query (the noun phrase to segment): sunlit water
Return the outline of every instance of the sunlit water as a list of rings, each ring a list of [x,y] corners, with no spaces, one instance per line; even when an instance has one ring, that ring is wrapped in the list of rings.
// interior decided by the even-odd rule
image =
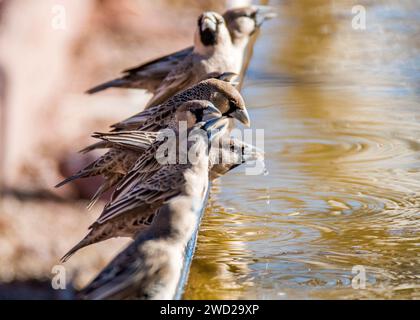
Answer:
[[[367,30],[352,30],[352,3],[338,1],[333,5],[327,1],[269,2],[279,8],[280,17],[265,26],[257,42],[243,91],[253,122],[253,128],[264,128],[267,175],[246,176],[243,169],[237,169],[216,183],[201,229],[185,298],[235,298],[282,299],[305,298],[420,298],[420,99],[420,3],[416,1],[366,1]],[[357,289],[357,278],[352,280],[362,268],[366,271],[366,287]]]

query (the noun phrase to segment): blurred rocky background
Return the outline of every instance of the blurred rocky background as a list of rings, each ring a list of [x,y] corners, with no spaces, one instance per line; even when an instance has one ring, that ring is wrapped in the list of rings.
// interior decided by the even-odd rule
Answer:
[[[87,233],[87,228],[100,212],[102,204],[97,204],[89,213],[84,206],[100,181],[89,179],[71,184],[61,189],[53,189],[55,184],[91,161],[96,154],[82,155],[76,152],[91,142],[90,134],[95,131],[106,131],[109,125],[140,110],[148,98],[144,92],[133,90],[111,90],[92,96],[82,94],[89,87],[118,75],[121,70],[147,61],[156,57],[191,45],[197,16],[204,10],[225,11],[226,1],[182,0],[44,0],[40,1],[0,0],[0,183],[1,187],[0,210],[0,299],[27,297],[31,288],[31,298],[63,298],[63,296],[46,293],[53,266],[59,264],[59,258]],[[67,281],[78,287],[84,284],[128,242],[123,239],[115,239],[82,250],[66,264]]]

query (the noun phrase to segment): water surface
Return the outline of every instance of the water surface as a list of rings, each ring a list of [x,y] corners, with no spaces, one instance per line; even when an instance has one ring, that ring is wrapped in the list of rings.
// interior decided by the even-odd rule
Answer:
[[[280,11],[279,18],[265,25],[256,44],[243,91],[253,122],[253,128],[264,128],[267,175],[245,176],[243,169],[237,169],[216,183],[200,232],[185,298],[271,299],[316,298],[353,299],[370,298],[420,298],[420,122],[420,3],[416,1],[364,1],[367,12],[367,30],[352,30],[352,2],[308,1],[271,1]],[[366,289],[352,288],[352,269],[360,265],[366,270]]]

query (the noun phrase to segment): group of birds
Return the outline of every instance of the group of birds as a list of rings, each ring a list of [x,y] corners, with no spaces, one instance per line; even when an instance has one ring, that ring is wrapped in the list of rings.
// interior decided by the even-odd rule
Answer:
[[[124,71],[122,77],[99,85],[87,91],[91,94],[110,88],[131,88],[147,90],[154,95],[143,110],[127,119],[113,125],[110,132],[93,134],[99,141],[81,151],[88,152],[97,149],[108,149],[104,154],[88,166],[57,185],[61,186],[75,179],[102,176],[104,181],[90,201],[89,208],[108,190],[114,190],[101,214],[89,228],[88,234],[61,259],[63,263],[81,248],[115,237],[130,237],[135,240],[105,267],[92,282],[79,292],[78,297],[82,299],[172,299],[180,297],[188,270],[202,213],[207,201],[211,182],[246,161],[260,159],[264,156],[257,148],[229,135],[236,119],[247,127],[251,124],[243,98],[235,86],[237,76],[242,72],[245,53],[251,38],[264,21],[275,16],[271,8],[263,6],[251,6],[231,9],[221,15],[215,12],[206,12],[200,15],[195,33],[193,46]],[[168,129],[173,131],[176,145],[186,145],[185,151],[178,147],[175,162],[162,162],[157,153],[169,139],[162,138],[162,132]],[[186,124],[187,135],[181,133],[181,123]],[[188,159],[193,153],[194,161]]]

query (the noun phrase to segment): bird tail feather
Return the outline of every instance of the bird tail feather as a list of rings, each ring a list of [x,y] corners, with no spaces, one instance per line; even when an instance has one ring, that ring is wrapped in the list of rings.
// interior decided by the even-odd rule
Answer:
[[[64,263],[65,262],[75,253],[82,248],[90,244],[87,240],[88,235],[76,245],[72,248],[60,259],[60,263]]]
[[[67,178],[56,185],[55,184],[55,188],[59,188],[64,185],[72,181],[82,177],[82,174],[76,174],[72,176]]]
[[[105,90],[109,88],[116,87],[123,87],[126,85],[126,81],[123,79],[119,79],[112,80],[101,84],[94,87],[86,91],[87,94],[94,94],[101,91]]]
[[[85,154],[97,149],[109,148],[111,146],[105,141],[99,141],[101,142],[97,142],[86,147],[79,151],[79,153],[84,154]]]

